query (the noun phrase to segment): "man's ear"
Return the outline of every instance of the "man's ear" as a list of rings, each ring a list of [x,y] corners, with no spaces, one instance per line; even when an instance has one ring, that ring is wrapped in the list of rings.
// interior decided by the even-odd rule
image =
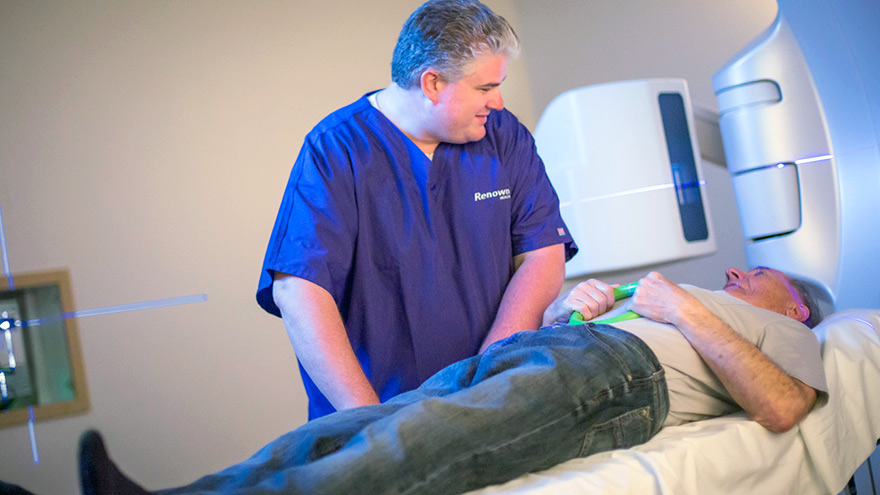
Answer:
[[[787,307],[786,311],[786,315],[796,320],[801,322],[805,322],[809,319],[810,315],[810,311],[806,306],[802,304],[795,303]]]
[[[446,82],[441,77],[437,71],[433,69],[428,69],[422,73],[420,80],[423,94],[435,105],[439,102],[439,92],[446,86]]]

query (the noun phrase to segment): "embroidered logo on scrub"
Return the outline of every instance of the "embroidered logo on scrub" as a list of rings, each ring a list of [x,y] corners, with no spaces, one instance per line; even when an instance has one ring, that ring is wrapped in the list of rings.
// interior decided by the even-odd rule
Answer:
[[[510,189],[506,188],[504,189],[500,189],[490,192],[481,193],[479,192],[475,193],[475,202],[478,202],[484,200],[496,198],[501,200],[510,199],[511,195]]]

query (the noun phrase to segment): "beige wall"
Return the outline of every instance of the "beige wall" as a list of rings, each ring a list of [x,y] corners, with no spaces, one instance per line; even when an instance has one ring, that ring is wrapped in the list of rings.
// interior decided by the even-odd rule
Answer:
[[[236,1],[228,0],[64,2],[0,0],[0,198],[13,271],[21,272],[64,266],[71,270],[76,307],[80,309],[205,292],[210,301],[194,305],[80,320],[81,338],[93,409],[87,415],[36,424],[42,464],[33,466],[25,427],[0,430],[0,480],[21,483],[39,493],[73,493],[76,482],[76,439],[85,428],[96,427],[105,433],[112,454],[129,474],[151,489],[182,483],[246,457],[269,440],[305,421],[305,401],[293,353],[279,320],[262,313],[253,301],[258,271],[287,176],[305,134],[323,115],[388,82],[389,57],[401,23],[419,1]],[[635,77],[674,76],[691,78],[697,103],[714,105],[707,80],[732,52],[770,23],[776,6],[770,1],[729,2],[693,0],[664,3],[671,12],[661,11],[652,2],[495,0],[488,4],[511,19],[523,38],[525,53],[512,67],[504,89],[507,104],[531,129],[553,95],[582,84]],[[726,221],[737,218],[725,197]],[[669,22],[688,30],[667,35]]]
[[[524,40],[523,54],[527,64],[535,108],[543,109],[558,93],[581,86],[611,81],[660,77],[679,77],[687,80],[694,103],[709,108],[718,109],[711,86],[711,76],[740,49],[771,23],[777,11],[774,0],[741,0],[733,3],[720,0],[669,0],[660,2],[655,0],[513,0],[520,22],[516,29]]]

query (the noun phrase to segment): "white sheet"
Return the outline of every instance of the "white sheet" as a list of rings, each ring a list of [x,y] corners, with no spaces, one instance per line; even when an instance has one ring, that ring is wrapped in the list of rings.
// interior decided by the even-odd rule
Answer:
[[[880,394],[877,389],[880,379],[880,310],[846,310],[831,315],[815,329],[823,345],[823,361],[830,391],[828,402],[819,405],[795,428],[783,434],[773,434],[741,413],[665,429],[647,443],[631,449],[612,451],[566,462],[543,472],[526,475],[505,484],[474,491],[471,495],[508,494],[536,494],[557,495],[595,493],[610,494],[677,495],[717,493],[750,495],[757,493],[835,494],[840,492],[855,470],[872,452],[880,435]]]

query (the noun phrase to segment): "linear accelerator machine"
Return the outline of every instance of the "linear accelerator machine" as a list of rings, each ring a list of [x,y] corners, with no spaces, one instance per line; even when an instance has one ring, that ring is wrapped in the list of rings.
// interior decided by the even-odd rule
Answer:
[[[779,12],[773,24],[720,70],[712,79],[721,114],[717,122],[736,196],[749,266],[773,266],[821,288],[826,309],[880,308],[880,206],[880,3],[876,0],[778,0]],[[696,133],[715,125],[696,127],[685,81],[665,79],[610,83],[576,89],[559,95],[546,109],[535,131],[536,144],[560,198],[562,214],[583,252],[567,265],[567,277],[630,268],[712,253],[716,249],[710,215],[705,202]],[[615,239],[614,243],[590,243],[590,239]]]

